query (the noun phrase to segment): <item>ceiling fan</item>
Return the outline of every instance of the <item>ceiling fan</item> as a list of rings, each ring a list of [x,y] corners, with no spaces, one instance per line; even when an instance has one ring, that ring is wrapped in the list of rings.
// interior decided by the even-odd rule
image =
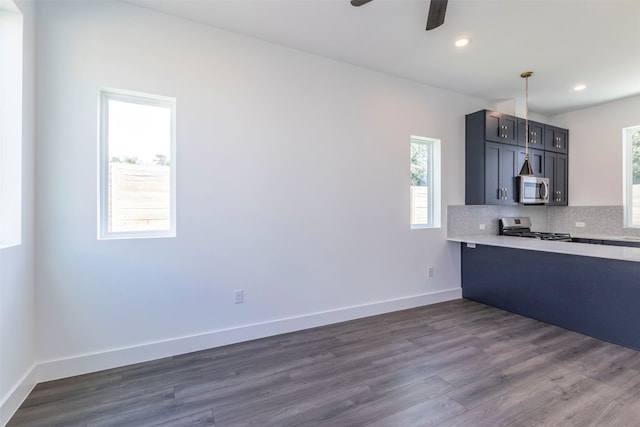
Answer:
[[[448,0],[431,0],[427,21],[426,30],[427,31],[431,30],[438,27],[444,23],[445,14]],[[373,0],[351,0],[351,5],[358,7],[363,5]]]

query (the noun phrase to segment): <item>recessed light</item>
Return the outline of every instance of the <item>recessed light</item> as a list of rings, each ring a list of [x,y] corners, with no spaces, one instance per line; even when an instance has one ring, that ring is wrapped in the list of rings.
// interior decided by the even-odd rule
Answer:
[[[462,47],[466,46],[471,43],[471,39],[467,37],[462,37],[458,39],[457,39],[454,44],[457,47]]]
[[[587,86],[583,84],[579,84],[574,87],[574,91],[581,91],[585,89],[586,87]]]

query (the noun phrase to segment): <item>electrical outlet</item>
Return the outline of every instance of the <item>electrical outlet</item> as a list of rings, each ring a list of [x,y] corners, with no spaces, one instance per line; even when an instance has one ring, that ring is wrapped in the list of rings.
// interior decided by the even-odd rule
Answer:
[[[428,267],[427,271],[428,273],[428,277],[430,278],[434,276],[434,268],[432,267]]]
[[[585,227],[585,222],[576,222],[575,225],[576,227],[583,228]]]
[[[486,226],[485,224],[479,224],[479,229],[481,230],[485,230]]]
[[[242,290],[235,290],[234,293],[234,303],[236,304],[240,304],[244,302],[244,291]]]

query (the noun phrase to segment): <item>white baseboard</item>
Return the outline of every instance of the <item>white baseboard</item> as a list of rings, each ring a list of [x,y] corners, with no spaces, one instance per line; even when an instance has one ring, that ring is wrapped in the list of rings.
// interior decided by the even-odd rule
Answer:
[[[104,352],[83,355],[62,359],[40,362],[37,367],[37,382],[53,380],[143,362],[236,343],[330,324],[385,313],[462,298],[462,291],[459,287],[452,289],[391,300],[280,319],[261,323],[246,325],[163,341],[143,344],[136,346],[111,350]]]
[[[13,415],[24,401],[35,386],[37,382],[37,365],[34,364],[16,385],[11,392],[0,401],[0,426],[5,426]]]

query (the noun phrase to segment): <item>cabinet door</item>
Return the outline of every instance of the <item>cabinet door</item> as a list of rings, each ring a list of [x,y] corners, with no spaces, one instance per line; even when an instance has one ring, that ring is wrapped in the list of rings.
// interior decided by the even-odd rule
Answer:
[[[499,172],[501,181],[501,186],[505,188],[505,194],[503,204],[514,204],[518,201],[516,196],[517,182],[517,176],[519,172],[518,163],[518,146],[506,145],[506,144],[501,146],[500,168]]]
[[[544,149],[545,140],[544,139],[544,135],[545,125],[539,122],[529,121],[529,148],[540,149],[540,150]],[[520,118],[518,121],[518,145],[525,146],[526,141],[525,138],[526,121]]]
[[[485,145],[485,204],[516,204],[516,173],[518,151],[516,146],[487,142]]]
[[[567,154],[568,152],[568,130],[548,125],[545,125],[544,136],[544,146],[545,150]]]
[[[555,175],[556,181],[557,201],[557,205],[568,206],[568,160],[567,155],[562,154],[558,154],[556,160]]]
[[[517,144],[517,119],[516,117],[493,111],[486,111],[485,122],[485,139],[488,141],[512,144]]]
[[[501,183],[499,170],[500,168],[500,162],[501,144],[487,142],[485,145],[485,189],[485,204],[503,204],[504,188]]]
[[[549,205],[568,206],[568,160],[567,155],[550,152],[545,152],[545,177],[549,178],[550,182],[550,189]]]
[[[545,168],[544,166],[545,152],[541,150],[529,148],[529,153],[530,163],[533,170],[534,176],[541,177],[545,177]],[[522,166],[524,162],[525,156],[525,147],[519,147],[518,156],[517,173],[519,173]]]

